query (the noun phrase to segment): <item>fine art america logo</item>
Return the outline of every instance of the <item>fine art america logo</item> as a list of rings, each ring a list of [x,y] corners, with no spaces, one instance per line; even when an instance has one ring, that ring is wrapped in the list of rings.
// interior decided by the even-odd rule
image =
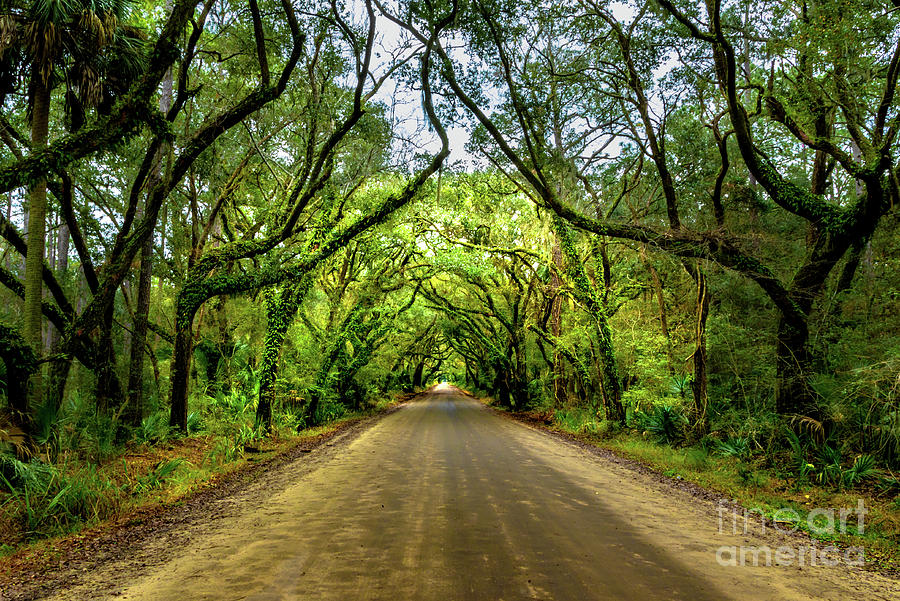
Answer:
[[[781,508],[768,520],[762,511],[754,509],[738,509],[734,504],[726,505],[724,500],[719,500],[718,509],[718,534],[747,535],[754,527],[760,534],[766,535],[768,521],[775,531],[785,534],[797,531],[801,524],[806,524],[810,532],[818,536],[832,536],[848,533],[848,523],[855,526],[855,533],[863,535],[865,527],[865,516],[868,512],[862,499],[858,499],[857,508],[817,508],[810,511],[804,520],[797,511],[791,508]],[[818,547],[811,543],[772,547],[767,545],[723,545],[716,550],[716,560],[722,567],[741,566],[835,566],[841,563],[854,566],[863,566],[865,562],[864,547],[849,547],[841,549],[833,545]],[[753,521],[754,513],[758,519]]]

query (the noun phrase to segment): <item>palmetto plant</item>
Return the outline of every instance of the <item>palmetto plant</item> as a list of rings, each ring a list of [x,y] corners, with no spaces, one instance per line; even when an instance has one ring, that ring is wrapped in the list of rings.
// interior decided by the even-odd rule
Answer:
[[[658,442],[669,444],[674,444],[684,439],[684,427],[687,422],[685,417],[676,407],[669,405],[656,405],[649,414],[643,417],[643,428],[650,433],[655,436]]]

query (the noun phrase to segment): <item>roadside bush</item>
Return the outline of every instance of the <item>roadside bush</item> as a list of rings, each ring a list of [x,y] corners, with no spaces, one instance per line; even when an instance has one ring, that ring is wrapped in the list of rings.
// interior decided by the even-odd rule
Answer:
[[[569,407],[558,409],[554,413],[554,422],[562,429],[571,432],[581,434],[598,434],[600,431],[600,424],[594,412],[588,408],[584,407]]]
[[[661,404],[653,406],[648,414],[640,413],[637,421],[638,427],[652,434],[658,442],[671,445],[683,442],[685,435],[684,429],[688,421],[679,408],[672,405]]]
[[[131,490],[133,494],[137,494],[160,488],[169,480],[173,478],[181,466],[187,462],[180,458],[176,458],[167,461],[161,462],[146,474],[135,479],[131,486]]]
[[[168,416],[163,412],[158,412],[149,415],[143,418],[140,426],[135,430],[134,437],[136,441],[149,444],[156,443],[166,440],[170,435],[170,429],[168,423]]]
[[[789,472],[798,484],[804,484],[812,481],[819,485],[831,487],[840,490],[857,486],[879,479],[883,473],[878,468],[876,458],[869,454],[858,454],[851,463],[844,460],[844,454],[841,448],[833,445],[829,440],[818,445],[807,439],[802,438],[792,431],[787,431],[786,437],[790,447]]]
[[[313,420],[314,424],[323,424],[343,417],[347,411],[346,406],[331,396],[327,396],[321,400]]]
[[[722,441],[716,441],[715,446],[716,450],[720,455],[728,457],[735,457],[741,459],[747,459],[751,454],[750,440],[746,437],[729,437]]]
[[[109,479],[102,476],[96,466],[88,465],[82,466],[70,472],[65,471],[67,466],[54,466],[33,458],[28,464],[3,454],[0,483],[10,494],[0,507],[8,516],[20,523],[25,536],[31,538],[56,534],[69,530],[77,524],[107,517],[118,509],[121,491]]]
[[[528,398],[527,409],[531,410],[547,408],[551,405],[551,400],[550,396],[552,388],[552,383],[549,383],[540,378],[535,378],[530,381],[527,386],[527,394]]]

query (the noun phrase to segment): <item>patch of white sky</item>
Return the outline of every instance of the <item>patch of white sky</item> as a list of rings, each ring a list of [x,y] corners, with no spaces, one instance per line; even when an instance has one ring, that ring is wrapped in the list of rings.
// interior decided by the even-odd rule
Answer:
[[[428,126],[422,106],[421,91],[402,84],[393,77],[385,81],[372,99],[387,106],[395,137],[394,152],[405,161],[411,153],[436,153],[440,147],[440,141],[436,133]],[[376,74],[385,72],[389,67],[389,62],[396,48],[408,43],[410,34],[378,12],[378,55],[373,67]],[[484,164],[483,157],[471,156],[466,147],[470,139],[474,117],[466,124],[445,124],[450,144],[450,153],[448,164],[461,169],[472,170]],[[461,39],[443,39],[445,46],[459,64],[477,63],[479,59],[471,55]],[[629,24],[637,12],[634,2],[609,2],[607,8],[618,21]],[[496,105],[500,100],[502,92],[500,87],[486,83],[487,87],[481,90],[483,96]],[[653,75],[660,79],[674,67],[675,61],[674,57],[659,67]],[[490,106],[482,106],[482,110],[489,116],[494,108]],[[611,145],[613,155],[619,153],[615,145]]]

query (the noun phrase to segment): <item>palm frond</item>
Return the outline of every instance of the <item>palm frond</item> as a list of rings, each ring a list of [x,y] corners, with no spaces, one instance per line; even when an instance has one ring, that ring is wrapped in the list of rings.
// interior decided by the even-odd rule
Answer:
[[[819,444],[824,444],[825,432],[824,424],[820,421],[808,416],[802,415],[793,415],[790,421],[792,426],[796,427],[800,433],[806,432],[807,436]]]

